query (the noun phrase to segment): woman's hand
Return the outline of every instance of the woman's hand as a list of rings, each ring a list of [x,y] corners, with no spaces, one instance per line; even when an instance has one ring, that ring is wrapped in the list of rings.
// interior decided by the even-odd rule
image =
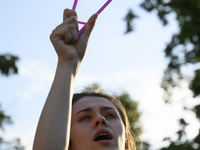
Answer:
[[[79,36],[78,35],[78,28],[77,15],[75,11],[73,10],[65,9],[64,12],[63,19],[63,23],[58,26],[55,28],[50,36],[51,41],[57,53],[59,60],[69,61],[72,62],[76,61],[81,61],[83,58],[86,52],[87,46],[91,32],[95,24],[98,14],[93,14],[95,15],[91,16],[87,23],[86,27],[83,33]]]

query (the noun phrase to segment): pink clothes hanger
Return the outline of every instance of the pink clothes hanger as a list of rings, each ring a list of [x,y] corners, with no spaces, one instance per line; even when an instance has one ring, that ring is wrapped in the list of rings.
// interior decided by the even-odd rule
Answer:
[[[108,5],[112,0],[108,0],[97,12],[97,14],[100,14]],[[84,26],[78,31],[78,35],[81,35],[82,33],[85,29],[87,23],[79,21],[78,22],[79,24],[83,24]],[[75,0],[74,3],[72,10],[75,10],[78,2],[78,0]]]

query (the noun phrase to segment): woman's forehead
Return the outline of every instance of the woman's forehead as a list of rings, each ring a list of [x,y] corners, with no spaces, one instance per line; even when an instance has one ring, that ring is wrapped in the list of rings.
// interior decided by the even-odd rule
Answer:
[[[117,110],[114,104],[105,98],[96,96],[87,96],[80,98],[78,101],[73,104],[73,108],[72,108],[74,113],[75,113],[81,109],[90,108],[88,107],[93,108],[109,107],[110,107],[114,109],[115,110]]]

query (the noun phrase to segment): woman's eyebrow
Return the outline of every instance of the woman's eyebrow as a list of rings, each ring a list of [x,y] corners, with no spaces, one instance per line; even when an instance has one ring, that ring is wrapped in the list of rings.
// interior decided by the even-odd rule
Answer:
[[[86,108],[81,110],[77,112],[76,117],[79,113],[84,112],[92,111],[92,108],[90,107],[88,108]]]
[[[114,110],[114,108],[107,106],[104,106],[100,107],[101,112],[102,111],[106,111],[111,109]]]
[[[76,115],[76,117],[79,113],[84,112],[92,111],[92,108],[90,107],[83,109],[77,112]],[[114,108],[106,106],[104,106],[100,107],[101,112],[102,111],[106,111],[111,109],[114,110]]]

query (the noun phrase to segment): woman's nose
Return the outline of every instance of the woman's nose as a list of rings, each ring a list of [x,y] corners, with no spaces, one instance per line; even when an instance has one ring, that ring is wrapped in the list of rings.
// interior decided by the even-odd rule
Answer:
[[[107,122],[104,117],[105,116],[100,115],[98,116],[97,116],[95,120],[93,125],[94,127],[95,128],[104,126],[107,127]]]

